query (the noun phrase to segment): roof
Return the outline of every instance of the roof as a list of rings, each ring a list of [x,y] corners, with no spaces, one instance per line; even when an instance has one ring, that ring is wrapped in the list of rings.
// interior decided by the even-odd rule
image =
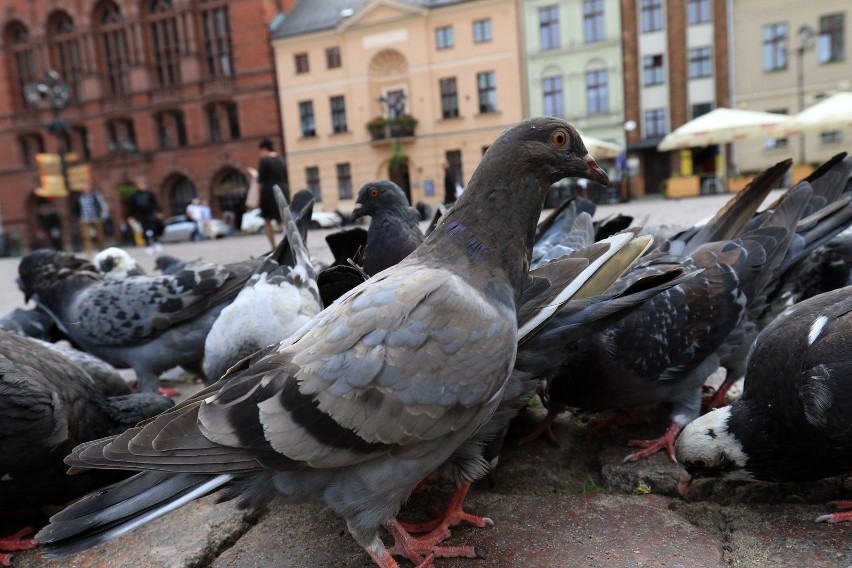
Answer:
[[[372,0],[299,0],[279,24],[272,28],[272,38],[278,38],[291,37],[336,28],[342,21],[356,13]],[[423,8],[435,8],[470,0],[397,0],[397,2]]]

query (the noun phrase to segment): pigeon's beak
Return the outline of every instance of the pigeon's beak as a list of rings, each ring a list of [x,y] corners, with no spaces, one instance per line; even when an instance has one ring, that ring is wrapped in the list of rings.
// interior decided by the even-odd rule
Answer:
[[[584,172],[580,176],[590,180],[606,186],[610,186],[610,181],[607,175],[597,164],[590,154],[587,154],[581,158],[586,167]]]
[[[363,205],[360,203],[355,203],[354,208],[351,215],[351,220],[355,220],[363,216],[364,215],[363,210]]]
[[[683,471],[680,476],[677,488],[678,493],[683,497],[684,497],[690,492],[694,478],[693,475],[685,471]]]

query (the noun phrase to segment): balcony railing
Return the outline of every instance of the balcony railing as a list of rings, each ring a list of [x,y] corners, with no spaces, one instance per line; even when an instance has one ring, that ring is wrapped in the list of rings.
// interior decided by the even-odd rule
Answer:
[[[403,138],[414,137],[418,120],[410,115],[404,115],[399,117],[392,117],[388,118],[382,117],[374,119],[366,125],[371,136],[371,140],[375,142]]]

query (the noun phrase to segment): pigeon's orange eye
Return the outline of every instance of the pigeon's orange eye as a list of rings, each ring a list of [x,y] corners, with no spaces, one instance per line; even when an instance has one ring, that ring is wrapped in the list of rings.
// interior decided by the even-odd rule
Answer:
[[[559,147],[565,146],[568,141],[568,137],[567,133],[563,130],[556,130],[551,136],[551,142],[555,145]]]
[[[374,198],[378,196],[379,192],[378,188],[374,187],[371,187],[369,191],[369,196]]]

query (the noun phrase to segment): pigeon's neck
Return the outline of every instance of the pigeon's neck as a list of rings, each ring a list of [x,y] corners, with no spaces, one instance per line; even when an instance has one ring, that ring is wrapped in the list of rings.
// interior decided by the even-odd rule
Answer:
[[[433,231],[420,249],[423,253],[442,258],[452,264],[466,264],[473,270],[489,271],[488,278],[504,278],[513,289],[516,304],[527,277],[536,223],[540,217],[545,193],[550,184],[529,173],[515,181],[508,175],[503,177],[479,180],[474,177],[461,197]]]

